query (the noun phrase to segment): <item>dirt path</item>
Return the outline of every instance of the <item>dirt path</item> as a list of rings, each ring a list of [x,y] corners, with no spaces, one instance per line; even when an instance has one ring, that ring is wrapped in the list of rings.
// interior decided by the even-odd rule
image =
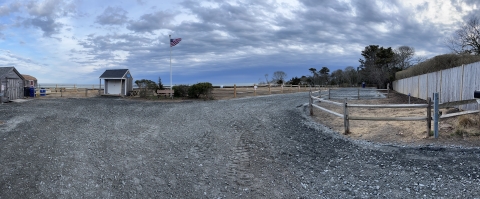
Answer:
[[[60,99],[48,99],[0,106],[0,148],[0,198],[216,198],[362,198],[381,197],[386,198],[453,197],[472,198],[479,195],[480,173],[478,149],[453,149],[437,147],[400,147],[379,145],[347,139],[311,120],[303,104],[308,101],[308,93],[299,93],[229,100],[165,103],[106,98]]]

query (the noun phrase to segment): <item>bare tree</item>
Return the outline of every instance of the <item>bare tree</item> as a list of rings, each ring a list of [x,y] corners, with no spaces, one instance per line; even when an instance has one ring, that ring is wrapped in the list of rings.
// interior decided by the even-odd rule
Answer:
[[[480,19],[477,17],[471,17],[460,29],[456,30],[452,36],[446,40],[446,45],[453,51],[458,54],[471,54],[480,55]]]
[[[344,71],[340,69],[336,69],[338,70],[333,71],[330,76],[331,77],[330,80],[330,84],[335,85],[340,85],[344,83],[345,83],[344,75]]]
[[[358,82],[358,74],[355,68],[351,66],[349,66],[344,69],[344,73],[343,73],[345,81],[349,86],[352,85],[357,84]]]
[[[414,60],[415,50],[413,47],[405,46],[400,46],[394,50],[395,56],[395,64],[398,69],[399,70],[403,70],[408,68],[413,65]]]
[[[285,72],[281,71],[276,71],[273,73],[272,82],[279,84],[283,84],[285,81],[286,76],[287,76]]]

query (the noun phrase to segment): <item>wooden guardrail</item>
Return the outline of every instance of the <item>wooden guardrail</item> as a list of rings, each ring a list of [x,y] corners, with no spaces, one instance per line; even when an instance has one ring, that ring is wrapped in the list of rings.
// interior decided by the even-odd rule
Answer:
[[[439,119],[441,119],[480,112],[479,110],[471,111],[465,111],[439,116],[438,112],[439,108],[443,108],[462,105],[472,103],[477,103],[477,100],[464,100],[455,102],[451,102],[439,104],[438,101],[438,94],[436,99],[438,103],[432,103],[431,98],[427,98],[427,104],[349,104],[345,98],[344,103],[336,102],[317,97],[312,96],[312,92],[310,92],[310,101],[309,99],[310,114],[313,115],[313,107],[334,115],[344,119],[344,134],[350,134],[349,125],[349,120],[359,120],[382,121],[426,121],[427,132],[431,132],[432,112],[432,107],[434,112],[435,117],[433,117],[434,123],[434,134],[436,139],[438,136],[438,125]],[[373,117],[351,116],[349,114],[349,108],[389,108],[393,109],[400,108],[427,108],[427,116],[398,117]],[[345,108],[342,114],[336,112],[314,104],[314,102],[322,102]]]

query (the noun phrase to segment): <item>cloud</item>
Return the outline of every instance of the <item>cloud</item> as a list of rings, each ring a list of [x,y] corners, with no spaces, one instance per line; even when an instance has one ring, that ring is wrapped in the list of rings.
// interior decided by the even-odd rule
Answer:
[[[97,16],[96,20],[95,22],[100,24],[103,25],[122,25],[126,23],[128,19],[126,15],[127,15],[128,12],[123,9],[119,7],[110,7],[109,5],[101,15]]]
[[[135,21],[129,21],[128,26],[127,24],[127,29],[136,32],[151,32],[155,30],[163,29],[171,27],[169,25],[176,15],[172,14],[172,13],[161,11],[154,12],[156,13],[142,15],[139,20]]]
[[[19,2],[14,2],[7,6],[8,5],[4,5],[0,6],[0,16],[6,16],[12,13],[17,12],[18,12],[22,4]]]
[[[45,17],[36,17],[31,19],[25,20],[26,24],[31,24],[31,25],[39,28],[43,31],[43,35],[46,37],[50,37],[54,34],[56,34],[60,32],[60,30],[64,25],[64,24],[57,22],[53,19],[49,17],[43,16]]]
[[[32,1],[25,5],[30,18],[24,18],[23,24],[27,27],[33,26],[42,29],[44,37],[52,37],[53,34],[59,34],[62,27],[66,26],[58,20],[62,17],[65,17],[76,13],[76,6],[75,2],[67,3],[61,0],[46,0],[44,1]]]
[[[57,10],[59,7],[63,2],[62,0],[46,0],[42,2],[38,2],[32,1],[28,4],[27,5],[28,13],[33,16],[42,17],[52,17],[56,15]]]

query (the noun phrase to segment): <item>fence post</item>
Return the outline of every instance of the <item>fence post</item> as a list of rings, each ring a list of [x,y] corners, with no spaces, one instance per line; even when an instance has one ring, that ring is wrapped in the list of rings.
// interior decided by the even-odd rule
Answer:
[[[297,88],[298,88],[298,92],[300,92],[300,85],[298,85]]]
[[[256,91],[257,87],[255,83],[254,85],[254,96],[257,96]]]
[[[85,97],[87,97],[88,88],[85,88]]]
[[[435,93],[433,94],[434,100],[434,137],[437,138],[438,138],[439,116],[439,93]]]
[[[310,115],[313,116],[313,104],[312,106],[313,102],[312,96],[312,92],[310,89],[309,96],[309,103]]]
[[[430,97],[428,97],[427,100],[427,105],[428,103],[427,110],[427,137],[431,136],[430,135],[431,129],[431,123],[432,117],[431,119],[432,102]]]
[[[271,88],[269,83],[268,85],[269,91],[269,95],[271,95]]]
[[[234,98],[236,98],[236,84],[234,84]]]
[[[358,88],[357,99],[360,100],[360,88]]]
[[[284,85],[282,83],[281,88],[281,92],[284,93]]]
[[[330,96],[331,92],[330,94],[330,89],[328,89],[328,99],[332,98]]]
[[[344,126],[345,130],[344,134],[346,135],[350,133],[349,128],[348,113],[347,98],[345,98],[344,105]]]
[[[390,83],[387,83],[387,99],[388,97],[389,89]]]
[[[387,98],[389,98],[389,89],[387,89]]]

